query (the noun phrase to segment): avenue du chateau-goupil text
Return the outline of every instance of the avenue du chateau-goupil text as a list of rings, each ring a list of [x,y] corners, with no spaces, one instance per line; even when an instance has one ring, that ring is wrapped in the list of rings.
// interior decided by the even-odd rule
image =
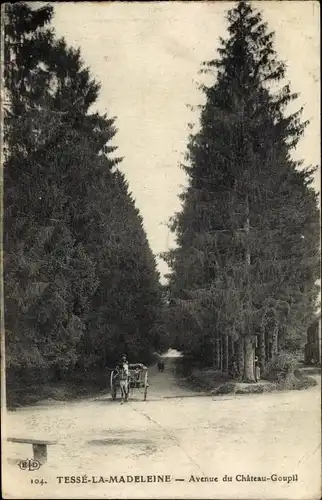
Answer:
[[[225,475],[220,478],[216,476],[196,476],[192,475],[188,478],[175,478],[170,475],[131,475],[97,476],[89,476],[85,475],[79,476],[58,476],[56,477],[59,484],[85,484],[90,483],[94,484],[105,483],[169,483],[175,481],[181,481],[198,483],[211,482],[217,483],[220,482],[264,482],[268,481],[273,482],[277,482],[290,483],[298,481],[298,475],[294,474],[286,476],[282,476],[275,473],[267,476],[256,476],[249,474],[238,474],[234,476]]]

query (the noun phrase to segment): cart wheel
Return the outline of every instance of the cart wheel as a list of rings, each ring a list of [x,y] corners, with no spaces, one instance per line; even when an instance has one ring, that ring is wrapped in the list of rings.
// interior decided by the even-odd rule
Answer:
[[[116,389],[113,378],[114,374],[114,371],[111,372],[110,381],[110,388],[111,392],[112,400],[115,400],[116,398]]]
[[[144,379],[144,400],[145,402],[147,398],[148,384],[148,374],[146,371]]]

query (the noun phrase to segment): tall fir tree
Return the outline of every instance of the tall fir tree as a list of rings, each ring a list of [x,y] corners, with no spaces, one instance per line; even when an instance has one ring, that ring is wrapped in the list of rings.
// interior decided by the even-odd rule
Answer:
[[[33,9],[23,3],[7,5],[5,41],[7,103],[5,121],[5,136],[7,151],[4,173],[5,189],[4,239],[5,261],[5,317],[7,334],[8,366],[14,374],[39,372],[60,377],[78,365],[82,369],[86,365],[94,369],[122,346],[122,337],[130,346],[132,337],[136,347],[132,353],[147,353],[153,349],[151,333],[160,303],[160,288],[155,260],[147,241],[140,217],[131,197],[125,180],[116,167],[121,160],[113,157],[114,148],[110,143],[116,132],[113,119],[88,111],[97,99],[99,87],[83,64],[79,50],[69,49],[64,40],[57,40],[48,26],[52,16],[52,7]]]
[[[177,235],[177,248],[164,256],[173,271],[169,277],[169,285],[177,310],[177,328],[183,330],[183,343],[185,350],[195,352],[196,356],[212,352],[212,362],[219,369],[227,371],[232,360],[238,357],[244,381],[254,382],[254,347],[257,343],[262,365],[282,347],[300,348],[303,335],[314,314],[317,296],[316,282],[319,270],[319,245],[317,196],[311,186],[313,168],[299,170],[299,164],[292,159],[291,152],[297,145],[307,124],[301,121],[301,110],[288,116],[286,106],[297,98],[288,85],[280,84],[285,75],[285,65],[278,60],[273,45],[274,34],[269,32],[261,14],[253,9],[249,3],[242,1],[227,14],[229,39],[220,41],[219,58],[203,64],[203,71],[215,75],[215,83],[209,87],[202,86],[207,103],[202,107],[199,132],[191,134],[187,156],[188,164],[184,166],[189,180],[188,187],[181,197],[184,209],[174,217],[171,228]],[[184,317],[189,318],[188,329],[181,321]]]
[[[70,178],[71,168],[81,167],[76,137],[76,121],[97,98],[98,85],[91,81],[87,70],[82,71],[79,53],[68,49],[63,41],[55,41],[52,31],[47,28],[52,16],[52,7],[46,7],[36,10],[30,9],[26,4],[6,5],[5,57],[7,61],[5,79],[8,100],[5,119],[5,136],[8,152],[4,170],[5,192],[4,242],[6,262],[5,269],[5,305],[9,367],[22,369],[25,375],[39,369],[44,373],[53,371],[58,375],[74,366],[77,357],[76,348],[85,327],[84,321],[74,303],[85,301],[96,285],[93,263],[73,234],[72,222],[74,201],[67,189],[70,185],[68,179],[79,194],[81,185],[74,172],[74,184]],[[83,78],[83,88],[79,88],[78,93],[82,96],[87,94],[82,111],[72,99],[65,99],[66,90],[70,92],[70,78],[73,73],[74,100],[79,99],[76,85],[79,78]],[[68,148],[78,153],[78,157],[68,154]],[[69,161],[69,173],[63,160]]]

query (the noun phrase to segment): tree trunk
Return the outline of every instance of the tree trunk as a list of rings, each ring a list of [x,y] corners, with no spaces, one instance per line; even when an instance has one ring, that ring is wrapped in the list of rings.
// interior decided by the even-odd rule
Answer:
[[[224,363],[223,370],[226,372],[228,372],[229,366],[229,339],[228,335],[225,335],[224,340]]]
[[[242,338],[240,338],[238,345],[238,370],[239,374],[242,374],[244,370],[244,339]]]
[[[253,383],[257,380],[255,380],[254,367],[254,353],[252,337],[247,335],[244,339],[244,362],[243,379],[242,377],[243,382],[249,383]]]
[[[211,349],[212,347],[212,365],[213,369],[217,370],[216,361],[216,341],[214,340],[212,340]]]
[[[278,327],[275,327],[274,330],[272,341],[272,359],[274,359],[278,352]]]
[[[235,351],[235,347],[233,337],[229,336],[228,339],[229,343],[228,348],[228,370],[230,371],[232,367],[234,359]]]
[[[219,342],[220,348],[220,370],[222,373],[223,369],[223,342],[222,337]]]
[[[246,334],[244,337],[244,357],[243,376],[242,378],[243,382],[251,383],[255,382],[254,363],[254,355],[253,340],[252,336]],[[245,260],[247,276],[247,294],[248,304],[249,310],[251,310],[252,302],[251,294],[250,277],[250,271],[251,257],[248,238],[246,238],[245,251]],[[249,203],[248,196],[246,196],[245,211],[246,211],[245,232],[247,236],[249,236],[250,230]]]
[[[265,354],[265,363],[268,363],[270,359],[270,345],[268,335],[266,329],[264,330]]]
[[[214,366],[216,370],[220,370],[220,342],[218,338],[215,341],[214,348],[215,352],[214,353]]]
[[[235,355],[235,342],[233,338],[231,336],[230,339],[230,356],[229,360],[230,362],[234,359]]]
[[[259,337],[259,362],[261,373],[263,374],[265,370],[265,360],[266,356],[265,339],[265,332],[262,328]]]

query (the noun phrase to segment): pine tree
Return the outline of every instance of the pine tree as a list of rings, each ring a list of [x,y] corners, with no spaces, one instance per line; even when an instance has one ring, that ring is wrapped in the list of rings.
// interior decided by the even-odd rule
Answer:
[[[5,119],[6,140],[8,151],[4,174],[5,187],[4,242],[6,261],[5,271],[6,319],[9,367],[26,367],[32,375],[32,368],[55,370],[59,373],[73,366],[76,361],[76,348],[85,326],[79,312],[75,310],[75,302],[84,301],[95,285],[96,278],[93,274],[94,264],[84,252],[83,246],[76,241],[72,231],[70,213],[72,208],[64,184],[64,173],[60,170],[66,149],[59,155],[60,146],[68,144],[66,134],[69,129],[74,130],[75,110],[70,102],[64,107],[57,106],[57,101],[64,90],[64,74],[60,80],[60,86],[53,85],[53,80],[59,80],[53,69],[65,58],[69,67],[77,61],[78,65],[74,73],[80,72],[79,54],[72,51],[67,52],[63,41],[56,43],[50,30],[44,27],[51,20],[52,9],[47,7],[34,11],[22,3],[7,6],[7,18],[5,38],[5,54],[8,65],[5,79],[8,102]],[[96,92],[88,106],[96,99],[98,87],[90,81],[87,71],[83,89]],[[74,165],[80,161],[78,157]]]
[[[286,106],[298,96],[291,93],[289,85],[280,85],[285,75],[285,65],[278,61],[273,45],[273,37],[259,12],[255,12],[249,3],[242,1],[227,13],[229,38],[220,42],[219,58],[204,64],[204,71],[215,75],[215,83],[209,87],[203,86],[207,103],[202,107],[199,132],[190,135],[187,157],[188,163],[184,168],[189,178],[189,186],[182,196],[183,210],[173,220],[172,228],[177,234],[178,248],[164,256],[172,268],[169,283],[180,310],[185,309],[191,317],[189,329],[184,340],[186,349],[191,349],[190,345],[212,347],[214,366],[228,371],[229,360],[238,354],[244,381],[254,382],[254,348],[256,337],[260,339],[259,348],[262,363],[292,338],[298,336],[313,313],[317,295],[315,284],[318,274],[317,198],[310,186],[314,169],[309,168],[298,172],[299,164],[292,160],[291,152],[296,146],[307,124],[301,121],[301,110],[288,116]]]
[[[30,9],[26,4],[20,3],[7,7],[6,54],[10,69],[5,78],[8,101],[5,126],[8,152],[5,167],[5,294],[8,364],[13,373],[34,374],[33,369],[58,377],[78,366],[95,368],[122,348],[122,337],[135,355],[147,355],[153,348],[152,330],[160,305],[160,288],[155,260],[147,241],[140,216],[129,193],[126,181],[117,168],[120,159],[113,157],[114,148],[110,143],[116,132],[113,119],[88,111],[97,98],[99,87],[83,64],[78,50],[68,48],[64,40],[56,40],[52,31],[46,27],[52,16],[52,8]],[[21,60],[29,63],[22,67]]]
[[[90,254],[95,255],[99,285],[91,301],[91,307],[88,316],[88,326],[84,341],[83,352],[87,365],[103,365],[108,360],[116,360],[121,350],[127,352],[130,359],[141,359],[148,360],[149,354],[154,347],[153,327],[160,312],[161,300],[161,289],[155,259],[149,246],[143,226],[143,222],[135,205],[124,177],[118,170],[106,176],[103,186],[95,195],[96,203],[100,205],[100,212],[88,227],[87,248]],[[87,355],[90,351],[93,355],[91,360]]]

